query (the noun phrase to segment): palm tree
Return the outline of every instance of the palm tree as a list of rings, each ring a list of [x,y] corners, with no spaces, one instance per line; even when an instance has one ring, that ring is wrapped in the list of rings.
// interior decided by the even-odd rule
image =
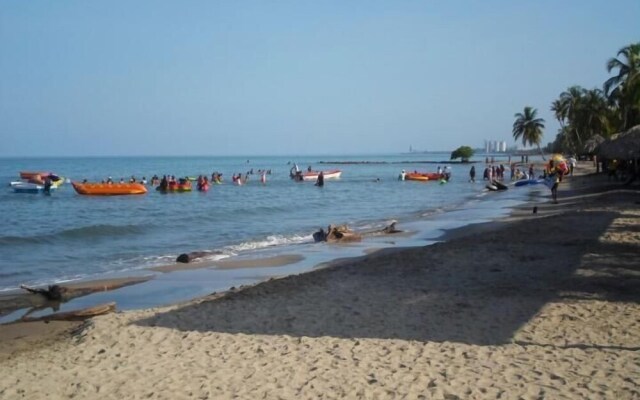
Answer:
[[[551,109],[560,123],[563,140],[555,143],[562,143],[563,151],[570,151],[575,153],[581,150],[584,146],[584,141],[596,134],[607,136],[611,128],[611,121],[615,120],[612,114],[612,110],[608,105],[603,93],[600,89],[596,89],[586,90],[579,86],[573,86],[561,93],[559,98],[552,103]]]
[[[559,123],[562,129],[564,128],[568,115],[567,105],[562,98],[558,98],[552,102],[551,111],[553,111],[555,116]]]
[[[618,52],[618,58],[612,58],[608,61],[606,66],[609,73],[613,70],[617,70],[617,74],[607,80],[604,84],[604,91],[611,103],[616,104],[620,110],[622,122],[621,130],[625,130],[635,125],[640,123],[640,43],[635,43],[622,48]]]
[[[608,133],[609,129],[609,119],[611,110],[608,107],[603,91],[599,89],[585,90],[580,106],[580,122],[583,127],[584,137],[585,140],[597,134],[603,135]],[[581,140],[579,145],[583,145],[582,140]]]
[[[517,113],[513,116],[517,119],[514,121],[512,133],[515,140],[522,139],[523,146],[532,145],[536,145],[542,156],[543,160],[546,160],[540,146],[542,139],[545,119],[540,118],[536,118],[537,110],[529,106],[526,106],[523,113]]]

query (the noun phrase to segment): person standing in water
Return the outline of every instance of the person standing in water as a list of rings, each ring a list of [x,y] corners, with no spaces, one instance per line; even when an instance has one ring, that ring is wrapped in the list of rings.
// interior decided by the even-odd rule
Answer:
[[[475,182],[475,174],[476,176],[475,166],[472,166],[469,173],[470,179],[469,181],[471,182]]]
[[[47,175],[44,181],[44,194],[50,195],[51,194],[52,180],[50,175]]]
[[[322,170],[319,174],[317,180],[315,184],[315,186],[322,187],[324,186],[324,175]]]

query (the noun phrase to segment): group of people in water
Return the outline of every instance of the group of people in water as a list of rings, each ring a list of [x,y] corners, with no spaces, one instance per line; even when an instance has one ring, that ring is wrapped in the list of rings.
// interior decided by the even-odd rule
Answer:
[[[506,169],[503,164],[497,166],[493,165],[485,167],[483,174],[483,180],[491,182],[496,181],[504,181],[504,177]],[[529,166],[528,170],[518,168],[515,163],[510,166],[510,180],[535,179],[535,171],[533,163]],[[476,172],[475,166],[472,166],[469,172],[469,182],[475,182]]]
[[[121,184],[128,183],[140,183],[144,185],[148,184],[146,177],[143,176],[140,180],[137,180],[137,179],[133,174],[126,182],[124,178],[120,178],[119,182],[116,182]],[[110,176],[105,179],[102,179],[101,182],[103,184],[112,184],[116,183],[111,176]],[[84,179],[82,183],[88,183],[88,179]],[[151,184],[155,186],[152,178],[152,182]],[[157,179],[157,175],[153,177]]]
[[[223,182],[223,174],[215,170],[211,175],[210,180],[207,175],[200,175],[195,179],[190,177],[178,178],[174,175],[163,175],[161,179],[158,175],[153,175],[149,183],[144,175],[140,180],[133,175],[127,180],[123,178],[116,182],[111,176],[101,180],[101,184],[111,184],[140,183],[144,185],[150,184],[150,186],[156,187],[160,190],[165,190],[174,185],[190,185],[190,181],[195,181],[197,189],[200,190],[208,187],[211,183],[220,184]],[[252,168],[244,174],[240,173],[232,175],[232,183],[239,185],[249,182],[249,176],[255,174]],[[260,169],[256,171],[260,176],[260,180],[264,185],[266,182],[266,176],[272,174],[270,169]],[[88,183],[88,179],[84,179],[82,183]]]
[[[557,204],[557,191],[559,183],[562,182],[563,176],[568,175],[572,175],[577,162],[575,157],[570,157],[568,161],[551,159],[544,167],[539,175],[536,175],[536,170],[534,164],[529,164],[528,169],[525,165],[521,170],[515,162],[510,165],[510,181],[543,179],[549,187],[551,191],[553,202]],[[491,184],[496,184],[504,180],[504,174],[506,169],[502,163],[498,166],[492,165],[485,167],[483,174],[483,179]],[[476,171],[473,165],[469,172],[469,182],[475,182]]]
[[[549,173],[549,169],[552,167],[552,160],[548,166],[544,169],[540,175],[536,175],[536,172],[534,164],[530,164],[527,169],[526,165],[521,170],[515,163],[510,166],[510,181],[537,179],[545,179]],[[483,174],[483,180],[492,182],[496,180],[500,181],[504,181],[504,177],[506,169],[503,164],[497,165],[499,166],[492,165],[485,167]],[[470,182],[475,182],[476,171],[475,166],[472,166],[469,172]],[[572,174],[575,163],[569,165],[569,171]]]
[[[243,178],[243,173],[238,173],[236,176],[235,172],[232,177],[232,182],[237,185],[242,185],[248,183],[251,175],[254,175],[254,171],[255,170],[251,169],[245,173]],[[257,173],[260,177],[260,181],[263,185],[266,184],[267,179],[267,175],[271,174],[271,169],[257,169]]]

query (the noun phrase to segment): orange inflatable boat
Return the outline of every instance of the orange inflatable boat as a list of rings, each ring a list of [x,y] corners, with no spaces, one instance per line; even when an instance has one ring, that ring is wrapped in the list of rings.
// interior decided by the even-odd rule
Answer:
[[[85,195],[103,196],[122,195],[134,195],[147,193],[146,187],[140,183],[84,183],[72,182],[72,185],[78,194]]]
[[[441,177],[441,175],[437,173],[421,172],[415,172],[411,173],[407,173],[405,176],[405,180],[426,181],[438,181]]]

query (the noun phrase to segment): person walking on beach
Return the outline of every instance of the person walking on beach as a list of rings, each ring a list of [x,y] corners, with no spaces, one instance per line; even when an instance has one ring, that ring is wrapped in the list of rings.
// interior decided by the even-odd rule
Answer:
[[[549,160],[549,169],[548,173],[549,175],[549,179],[552,179],[552,184],[550,188],[554,205],[558,203],[557,198],[557,191],[560,180],[560,175],[561,177],[562,172],[555,167],[553,160]]]
[[[470,182],[474,182],[475,184],[475,174],[476,176],[475,166],[472,166],[469,173],[470,177],[469,183]]]
[[[577,161],[575,157],[573,156],[569,158],[569,164],[570,172],[570,176],[573,176],[574,170],[577,164]]]

